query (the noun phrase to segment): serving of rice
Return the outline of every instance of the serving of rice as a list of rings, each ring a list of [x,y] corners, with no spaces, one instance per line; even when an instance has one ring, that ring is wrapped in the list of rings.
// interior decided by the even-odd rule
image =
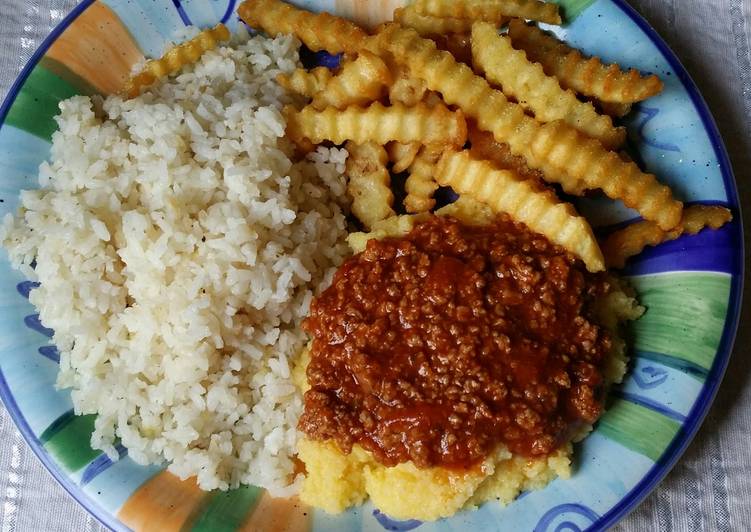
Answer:
[[[288,36],[271,39],[244,35],[230,45],[205,54],[197,64],[135,99],[74,97],[61,103],[50,161],[40,167],[40,189],[22,192],[20,214],[5,218],[1,237],[13,265],[42,284],[30,295],[44,325],[55,330],[54,341],[60,352],[59,387],[70,388],[76,414],[98,414],[91,444],[116,459],[118,439],[137,463],[169,463],[169,470],[183,478],[195,475],[202,489],[226,489],[243,483],[265,487],[278,496],[297,491],[293,462],[302,397],[290,378],[290,368],[307,338],[299,327],[314,294],[327,282],[346,253],[344,150],[320,148],[301,162],[293,162],[280,109],[290,98],[274,79],[298,66],[298,41]]]

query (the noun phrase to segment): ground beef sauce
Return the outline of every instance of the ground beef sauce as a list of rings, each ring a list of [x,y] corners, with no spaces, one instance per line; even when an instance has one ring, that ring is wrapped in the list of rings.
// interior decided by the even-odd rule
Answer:
[[[378,461],[389,466],[410,460],[420,467],[471,468],[502,442],[514,452],[528,456],[547,455],[567,440],[578,426],[595,421],[602,409],[603,389],[602,368],[611,338],[589,319],[589,302],[609,289],[604,277],[588,274],[581,263],[545,238],[504,217],[487,227],[467,227],[450,218],[432,217],[403,237],[369,241],[366,250],[345,262],[336,273],[332,286],[315,299],[303,327],[314,337],[307,375],[311,388],[305,395],[305,409],[298,426],[310,439],[334,439],[345,453],[356,443],[373,453]]]

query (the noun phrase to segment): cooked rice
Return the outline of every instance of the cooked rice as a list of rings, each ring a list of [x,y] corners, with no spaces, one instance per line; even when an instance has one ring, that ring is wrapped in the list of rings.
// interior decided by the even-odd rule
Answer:
[[[55,330],[54,341],[61,354],[58,386],[71,389],[76,414],[98,414],[91,444],[116,459],[115,443],[119,439],[138,464],[169,462],[169,470],[183,478],[195,475],[202,489],[226,489],[245,483],[269,488],[276,496],[296,492],[299,481],[291,483],[302,397],[290,380],[290,368],[306,339],[299,327],[315,292],[325,284],[348,251],[343,211],[345,150],[320,148],[303,162],[293,163],[280,108],[291,99],[274,81],[277,74],[297,68],[299,42],[290,36],[273,39],[244,36],[227,46],[208,53],[194,66],[135,99],[75,97],[60,103],[59,131],[54,134],[50,163],[40,166],[39,190],[22,192],[19,216],[5,218],[1,236],[13,265],[42,284],[29,295],[44,325]]]

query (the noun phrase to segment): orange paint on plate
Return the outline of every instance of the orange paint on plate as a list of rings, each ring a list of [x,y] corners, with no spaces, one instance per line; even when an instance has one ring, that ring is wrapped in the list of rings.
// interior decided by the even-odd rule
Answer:
[[[288,498],[274,498],[265,493],[264,494],[252,513],[248,517],[243,525],[239,528],[239,532],[309,532],[313,509],[299,501],[298,497]]]
[[[101,2],[95,2],[80,15],[54,43],[47,52],[46,56],[57,61],[79,76],[103,94],[113,94],[120,90],[129,76],[133,65],[143,60],[144,56],[125,27],[115,13]]]
[[[199,489],[193,477],[184,481],[166,471],[162,471],[153,477],[134,492],[121,508],[118,513],[118,517],[123,523],[134,531],[143,532],[177,532],[201,509],[206,501],[208,493]]]

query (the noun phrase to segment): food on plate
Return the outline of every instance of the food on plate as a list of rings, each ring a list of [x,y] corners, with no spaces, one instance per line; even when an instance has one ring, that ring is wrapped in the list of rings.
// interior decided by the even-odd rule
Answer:
[[[427,93],[427,88],[425,82],[421,79],[411,76],[407,68],[397,66],[395,69],[396,73],[394,77],[394,81],[389,89],[389,100],[392,104],[397,103],[401,103],[408,106],[413,106],[422,101]]]
[[[634,69],[625,72],[616,64],[603,64],[598,57],[585,58],[580,51],[570,47],[537,27],[520,20],[514,20],[509,23],[508,34],[515,48],[524,51],[529,59],[541,64],[546,74],[556,77],[564,88],[571,89],[585,96],[594,97],[604,102],[623,103],[634,103],[658,94],[663,88],[663,82],[655,75],[644,76]]]
[[[732,220],[732,214],[727,208],[719,206],[694,205],[684,209],[683,216],[680,224],[675,228],[669,231],[664,231],[652,222],[644,221],[635,222],[610,234],[602,243],[602,249],[608,268],[623,268],[628,258],[639,254],[646,246],[654,246],[667,241],[673,240],[684,234],[694,235],[706,227],[717,229]]]
[[[351,212],[368,228],[372,227],[375,222],[391,217],[395,214],[392,208],[394,198],[390,185],[390,176],[386,166],[388,159],[386,151],[382,145],[371,141],[360,144],[348,140],[346,147],[348,154],[346,165],[348,180],[347,191],[352,199]]]
[[[365,50],[358,52],[357,59],[344,65],[339,73],[330,80],[326,84],[321,90],[314,94],[312,106],[321,111],[327,107],[343,109],[349,106],[363,105],[380,99],[384,90],[392,81],[391,73],[383,60],[379,57]]]
[[[402,143],[393,141],[388,143],[386,147],[389,159],[392,164],[392,171],[395,173],[400,173],[408,169],[412,164],[421,148],[421,144],[418,142]]]
[[[545,235],[550,241],[563,247],[582,260],[590,271],[599,271],[604,269],[604,262],[600,249],[589,225],[585,219],[578,215],[570,205],[559,201],[550,190],[537,187],[533,181],[521,179],[511,171],[498,169],[486,161],[473,159],[469,152],[465,150],[460,152],[445,152],[435,168],[435,178],[440,185],[451,186],[458,194],[464,194],[491,207],[495,212],[508,214],[513,219],[523,223],[532,230]]]
[[[609,385],[622,380],[628,359],[618,325],[643,313],[630,287],[604,268],[618,266],[647,246],[729,222],[731,213],[720,206],[683,206],[667,188],[616,149],[624,135],[610,117],[628,113],[631,103],[661,90],[661,82],[589,60],[524,22],[511,20],[510,38],[496,34],[511,16],[560,24],[558,6],[532,0],[419,0],[394,14],[398,20],[370,31],[327,13],[313,14],[277,0],[246,0],[237,9],[245,23],[268,34],[250,37],[242,26],[229,45],[210,49],[229,35],[220,26],[150,63],[124,90],[133,97],[75,97],[62,102],[50,160],[40,169],[40,190],[22,192],[19,215],[5,219],[0,235],[14,266],[41,283],[30,295],[61,354],[59,386],[71,388],[76,414],[97,414],[91,444],[115,460],[119,441],[139,463],[163,463],[182,478],[194,476],[202,489],[227,489],[245,483],[268,488],[273,495],[300,495],[304,502],[334,513],[370,498],[380,510],[396,518],[438,519],[494,499],[506,505],[521,492],[570,475],[574,442],[586,436],[602,412]],[[560,191],[577,196],[603,193],[635,209],[644,219],[597,241],[590,223]],[[297,55],[301,40],[310,50],[342,55],[338,67],[304,69]]]
[[[557,4],[534,0],[415,0],[414,8],[417,12],[437,17],[453,17],[497,23],[507,17],[516,17],[522,19],[535,20],[551,24],[561,24],[562,21]]]
[[[656,221],[665,231],[675,227],[680,221],[682,203],[674,199],[669,188],[659,183],[653,175],[642,172],[636,164],[624,162],[616,153],[608,151],[597,140],[591,139],[559,121],[543,124],[526,115],[519,105],[508,101],[502,92],[492,89],[485,79],[473,73],[468,66],[458,62],[447,52],[439,51],[433,42],[420,36],[415,32],[392,23],[380,33],[380,44],[393,54],[394,58],[409,68],[412,75],[424,79],[430,89],[441,93],[446,103],[457,106],[482,129],[492,132],[497,141],[507,143],[514,154],[524,156],[530,167],[542,170],[547,180],[561,184],[564,189],[579,189],[582,183],[589,189],[602,189],[610,198],[622,200],[628,206],[635,209],[646,219]]]
[[[466,195],[458,197],[455,201],[448,204],[436,210],[435,213],[442,216],[449,216],[462,222],[467,225],[490,225],[495,219],[497,215],[490,207],[483,203],[473,199]],[[351,234],[347,241],[352,248]],[[355,251],[359,250],[353,248]]]
[[[179,71],[185,66],[196,62],[204,52],[214,49],[220,42],[230,40],[230,31],[222,24],[218,24],[213,28],[202,31],[195,37],[170,49],[159,59],[147,61],[136,75],[127,81],[123,91],[124,95],[129,98],[135,97],[146,87],[152,84],[157,80]]]
[[[393,19],[401,25],[415,29],[419,34],[425,36],[444,35],[448,33],[468,33],[471,29],[474,20],[470,18],[438,17],[422,14],[416,11],[412,5],[407,7],[399,8],[394,11]],[[503,23],[505,20],[502,16],[498,18],[498,24]]]
[[[486,79],[499,86],[506,96],[515,98],[524,109],[530,111],[539,122],[549,122],[560,120],[588,136],[599,140],[606,148],[613,149],[618,148],[625,140],[625,128],[614,126],[610,116],[598,114],[592,103],[580,101],[572,91],[561,88],[557,79],[544,73],[541,64],[529,61],[524,52],[514,49],[509,38],[498,34],[497,28],[491,24],[477,21],[473,26],[471,39],[473,63],[477,69],[484,72]]]
[[[502,169],[513,170],[515,174],[524,179],[533,179],[540,183],[544,181],[542,172],[538,170],[534,170],[529,167],[523,157],[512,154],[507,144],[497,142],[491,133],[483,131],[472,125],[468,130],[468,137],[470,144],[470,152],[478,158],[486,160],[491,162]],[[567,192],[580,195],[584,192],[583,188],[572,189],[568,188]]]
[[[385,144],[391,141],[405,142],[440,143],[450,146],[462,146],[466,140],[467,128],[462,111],[451,111],[444,105],[430,107],[421,103],[411,106],[395,103],[387,107],[377,101],[365,107],[351,106],[341,110],[331,107],[319,111],[311,106],[298,110],[291,106],[285,107],[284,113],[287,123],[287,133],[293,140],[306,139],[316,144],[327,140],[339,144],[351,140],[358,144],[370,141]]]
[[[363,40],[367,37],[367,33],[357,25],[343,18],[334,16],[326,12],[316,14],[296,8],[280,0],[254,0],[241,3],[237,11],[240,18],[253,28],[262,30],[267,34],[272,37],[282,34],[294,34],[310,49],[314,51],[324,50],[332,54],[357,51],[362,45]]]
[[[624,103],[608,102],[597,100],[593,102],[601,111],[615,118],[622,118],[631,112],[632,108],[632,103]]]
[[[439,185],[435,177],[435,166],[444,150],[441,145],[433,144],[423,145],[417,156],[408,169],[409,174],[405,182],[405,190],[404,207],[407,212],[412,213],[428,212],[434,207],[436,202],[433,196]]]
[[[23,191],[18,216],[4,220],[1,238],[13,265],[42,284],[30,293],[30,301],[39,309],[41,322],[52,329],[60,357],[59,387],[70,388],[76,414],[97,414],[91,445],[117,460],[119,442],[137,463],[167,463],[171,472],[183,478],[194,476],[202,489],[226,489],[244,483],[265,487],[278,496],[295,493],[296,422],[303,402],[288,373],[307,340],[299,325],[314,295],[348,253],[346,238],[345,150],[321,147],[302,160],[295,159],[292,145],[285,137],[281,108],[294,97],[275,82],[278,74],[299,68],[297,39],[286,35],[274,38],[237,36],[231,45],[207,52],[194,64],[184,66],[179,76],[162,80],[134,99],[77,96],[62,103],[49,163],[40,167],[40,190]]]
[[[440,94],[434,91],[426,91],[423,96],[422,100],[427,106],[432,107],[445,104]]]
[[[665,230],[673,229],[680,221],[683,204],[674,198],[670,188],[660,183],[654,175],[642,172],[636,164],[628,160],[624,160],[619,154],[605,150],[597,140],[589,138],[559,121],[544,124],[540,129],[531,150],[532,156],[544,161],[540,166],[547,180],[561,183],[564,190],[575,190],[581,187],[588,189],[601,189],[609,198],[622,200],[625,205],[634,209],[645,219],[652,221]]]
[[[606,275],[589,273],[576,258],[506,216],[497,217],[490,225],[470,226],[443,216],[426,215],[410,224],[399,223],[381,240],[369,239],[364,250],[343,263],[330,286],[315,300],[303,327],[314,337],[306,359],[305,408],[299,425],[305,436],[298,448],[308,474],[301,491],[302,500],[335,512],[370,497],[378,509],[396,518],[438,519],[493,498],[508,503],[523,489],[542,486],[554,477],[570,475],[571,438],[584,436],[601,412],[605,382],[619,381],[625,370],[624,343],[610,330],[593,322],[598,311],[603,324],[638,317],[643,310]]]
[[[333,76],[331,69],[322,67],[316,67],[308,71],[302,68],[297,68],[291,73],[282,73],[277,76],[278,83],[288,90],[310,99],[322,90]]]

